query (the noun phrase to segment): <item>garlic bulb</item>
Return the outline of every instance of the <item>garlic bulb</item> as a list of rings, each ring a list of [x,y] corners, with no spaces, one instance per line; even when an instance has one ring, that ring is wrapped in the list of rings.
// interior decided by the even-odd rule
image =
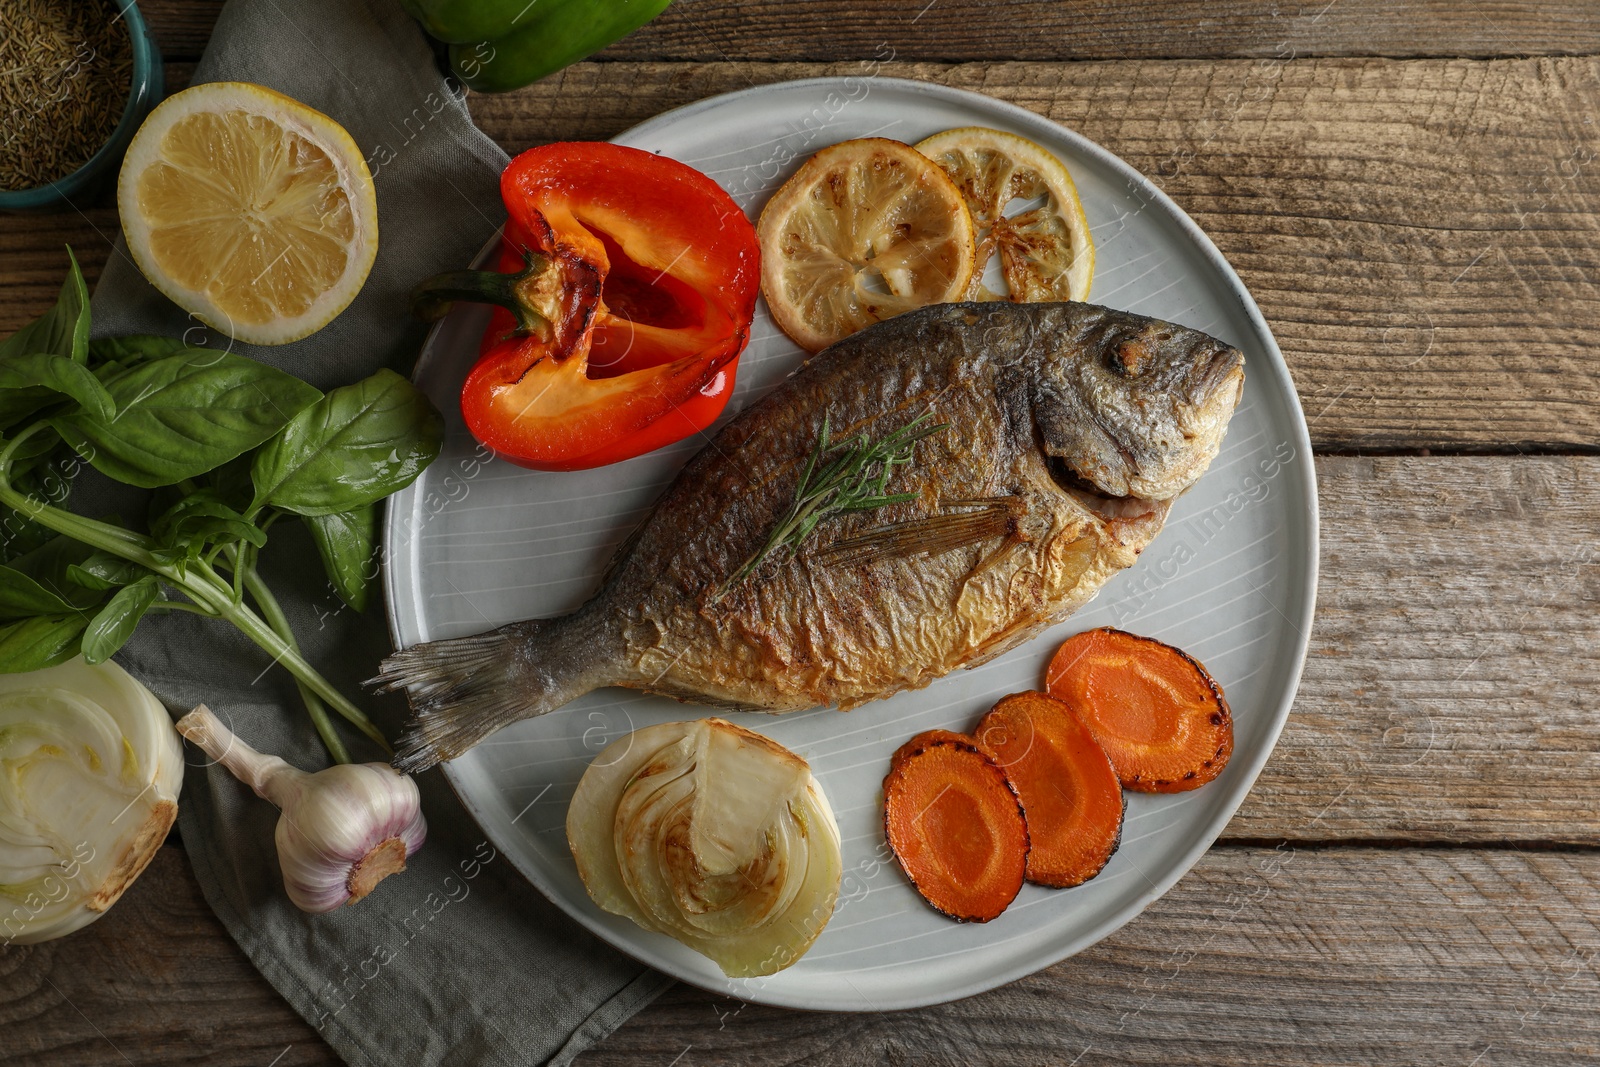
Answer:
[[[0,944],[28,944],[59,937],[89,924],[110,908],[156,854],[175,818],[182,781],[182,748],[166,710],[144,686],[111,661],[92,666],[76,658],[40,671],[0,675]]]
[[[596,756],[581,780],[569,808],[566,831],[578,870],[593,900],[602,908],[674,938],[713,959],[730,978],[774,974],[802,957],[832,916],[842,874],[839,833],[829,805],[803,759],[769,739],[719,719],[659,724],[619,738]]]
[[[177,730],[282,811],[274,836],[287,895],[298,908],[318,914],[364,899],[385,876],[405,870],[405,861],[423,845],[427,831],[415,782],[384,764],[338,764],[314,774],[296,769],[278,757],[257,752],[238,738],[203,704],[178,721]]]

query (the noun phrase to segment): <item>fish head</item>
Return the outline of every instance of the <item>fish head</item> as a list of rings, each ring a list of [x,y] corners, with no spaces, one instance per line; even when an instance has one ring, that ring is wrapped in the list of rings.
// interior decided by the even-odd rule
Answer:
[[[1037,440],[1054,468],[1109,498],[1134,497],[1155,501],[1171,499],[1193,484],[1216,456],[1228,423],[1242,395],[1244,358],[1238,350],[1204,333],[1166,322],[1086,304],[1033,305],[1055,311],[1032,332],[1031,404]]]

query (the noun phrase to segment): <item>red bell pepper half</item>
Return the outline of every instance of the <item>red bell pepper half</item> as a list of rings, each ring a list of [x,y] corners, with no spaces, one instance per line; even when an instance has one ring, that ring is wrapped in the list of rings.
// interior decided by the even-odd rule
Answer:
[[[467,426],[478,440],[514,463],[543,470],[582,470],[634,457],[699,432],[717,419],[733,389],[737,359],[747,342],[759,287],[759,250],[754,229],[739,207],[710,177],[669,158],[613,144],[576,142],[534,148],[516,157],[502,174],[501,189],[508,215],[497,271],[456,271],[423,282],[412,294],[413,308],[424,318],[438,318],[456,299],[497,304],[477,362],[464,383],[460,404]]]

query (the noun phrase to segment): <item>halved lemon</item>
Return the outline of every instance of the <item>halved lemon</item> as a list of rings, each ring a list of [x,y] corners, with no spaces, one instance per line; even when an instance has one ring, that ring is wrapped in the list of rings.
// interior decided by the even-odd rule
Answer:
[[[136,265],[160,291],[203,322],[238,340],[267,345],[291,342],[322,328],[349,305],[366,279],[378,247],[377,211],[372,176],[354,139],[333,119],[278,92],[250,83],[220,82],[194,86],[167,99],[148,116],[129,146],[119,177],[118,202],[124,233]]]
[[[938,164],[960,189],[980,234],[975,268],[968,299],[1009,299],[1021,302],[1087,300],[1091,287],[1095,254],[1087,222],[1073,180],[1062,162],[1044,148],[1020,136],[979,126],[948,130],[918,143],[915,148]],[[994,293],[983,285],[984,268],[997,251],[1008,293]],[[1022,210],[1007,216],[1007,207],[1022,200]]]
[[[960,299],[973,275],[976,248],[973,222],[958,189],[938,166],[904,143],[882,138],[848,140],[819,151],[768,201],[757,226],[762,258],[762,290],[778,326],[802,347],[814,352],[869,325],[922,306]]]

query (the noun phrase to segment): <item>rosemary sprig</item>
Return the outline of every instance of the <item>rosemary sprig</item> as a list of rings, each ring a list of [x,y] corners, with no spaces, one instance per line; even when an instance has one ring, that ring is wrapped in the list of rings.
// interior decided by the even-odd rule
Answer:
[[[885,490],[895,468],[910,463],[916,443],[948,427],[948,423],[925,425],[929,415],[925,412],[898,430],[876,441],[869,440],[864,432],[834,443],[830,438],[830,423],[825,415],[817,444],[810,456],[788,509],[774,526],[762,547],[748,558],[734,574],[717,588],[710,602],[717,603],[774,555],[791,558],[816,526],[832,516],[846,512],[868,510],[915,500],[917,493],[886,494]]]

